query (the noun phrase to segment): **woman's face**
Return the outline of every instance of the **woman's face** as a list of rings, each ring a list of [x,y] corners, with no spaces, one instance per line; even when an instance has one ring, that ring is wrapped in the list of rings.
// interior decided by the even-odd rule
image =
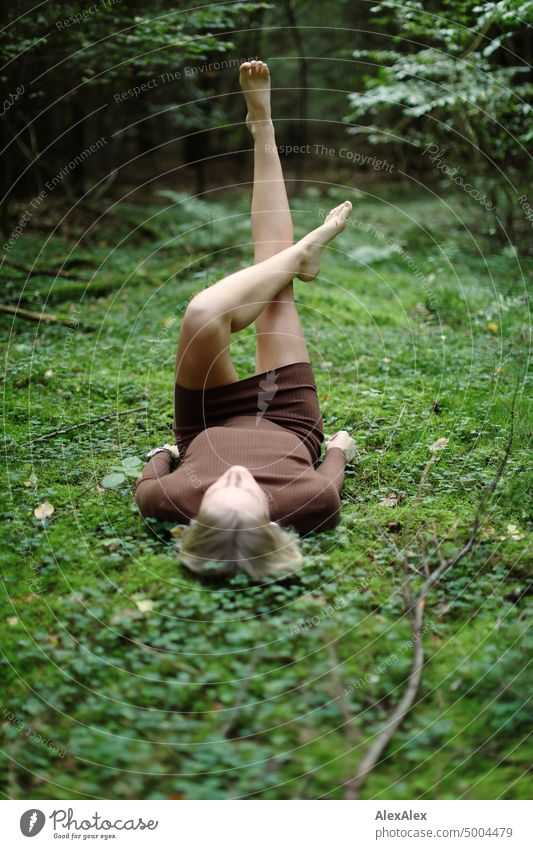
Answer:
[[[231,467],[222,475],[206,490],[201,503],[201,509],[205,507],[223,514],[228,508],[237,510],[257,520],[269,520],[269,507],[267,497],[249,470],[245,466],[236,466]]]

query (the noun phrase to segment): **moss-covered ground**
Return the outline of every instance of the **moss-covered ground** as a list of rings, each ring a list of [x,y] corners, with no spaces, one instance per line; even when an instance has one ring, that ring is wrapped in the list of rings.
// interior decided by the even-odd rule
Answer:
[[[170,528],[141,520],[131,496],[137,462],[125,464],[126,482],[113,491],[100,487],[103,477],[171,436],[173,362],[180,317],[191,294],[250,259],[248,201],[240,196],[201,202],[170,193],[157,205],[116,207],[97,231],[90,228],[78,241],[59,232],[49,238],[28,229],[7,259],[35,269],[60,268],[81,280],[24,273],[4,263],[4,301],[69,316],[74,327],[0,317],[5,361],[3,543],[0,551],[2,648],[0,724],[3,734],[2,793],[9,798],[342,798],[343,785],[402,694],[411,662],[410,629],[401,588],[406,557],[414,588],[467,540],[478,502],[505,452],[515,391],[515,431],[511,455],[472,550],[431,592],[425,607],[425,666],[417,702],[363,790],[365,798],[526,798],[532,793],[528,733],[527,595],[531,484],[526,367],[530,325],[525,283],[532,262],[468,227],[477,211],[463,209],[457,196],[445,202],[400,190],[354,195],[354,220],[325,257],[320,280],[296,286],[327,431],[347,429],[355,435],[359,453],[345,480],[343,520],[337,529],[305,541],[306,564],[296,579],[257,587],[241,576],[218,584],[198,583],[177,564]],[[317,225],[321,211],[342,200],[337,190],[324,197],[312,191],[293,205],[298,234]],[[253,372],[253,335],[245,332],[232,349],[241,377]],[[448,439],[421,489],[420,477],[437,439]],[[49,519],[36,519],[33,510],[45,501],[55,508]]]

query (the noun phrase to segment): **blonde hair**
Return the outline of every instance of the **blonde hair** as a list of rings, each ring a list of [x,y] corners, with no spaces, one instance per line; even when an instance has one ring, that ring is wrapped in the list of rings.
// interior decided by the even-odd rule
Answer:
[[[179,554],[180,559],[187,568],[196,573],[229,574],[242,570],[255,580],[260,580],[266,577],[277,576],[295,571],[302,562],[303,558],[294,536],[274,522],[251,526],[236,509],[227,511],[222,519],[215,511],[203,507],[183,533]]]

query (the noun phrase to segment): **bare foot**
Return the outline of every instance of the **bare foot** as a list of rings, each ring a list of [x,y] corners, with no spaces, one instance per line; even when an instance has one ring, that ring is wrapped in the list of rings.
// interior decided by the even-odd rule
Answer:
[[[243,63],[240,67],[240,74],[239,81],[246,101],[247,109],[246,123],[253,136],[261,126],[269,126],[271,121],[270,100],[270,76],[268,66],[263,61],[252,61]]]
[[[350,201],[345,202],[331,210],[322,225],[305,236],[298,244],[302,249],[302,256],[300,264],[300,272],[296,275],[300,279],[307,282],[313,280],[319,272],[320,266],[320,258],[323,248],[341,232],[345,229],[347,221],[352,211],[352,205]]]

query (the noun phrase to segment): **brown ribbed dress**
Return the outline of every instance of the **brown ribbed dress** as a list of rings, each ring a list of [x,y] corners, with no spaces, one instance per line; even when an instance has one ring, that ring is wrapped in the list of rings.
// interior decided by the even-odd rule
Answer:
[[[193,390],[175,385],[174,431],[180,454],[180,466],[171,472],[172,459],[166,451],[156,454],[145,467],[134,493],[142,515],[162,520],[186,523],[197,514],[204,491],[232,465],[244,465],[250,470],[268,498],[271,520],[294,528],[302,535],[333,527],[340,518],[340,498],[346,461],[342,449],[330,449],[324,461],[318,465],[323,438],[322,423],[312,369],[309,363],[297,363],[223,386],[202,390]]]

